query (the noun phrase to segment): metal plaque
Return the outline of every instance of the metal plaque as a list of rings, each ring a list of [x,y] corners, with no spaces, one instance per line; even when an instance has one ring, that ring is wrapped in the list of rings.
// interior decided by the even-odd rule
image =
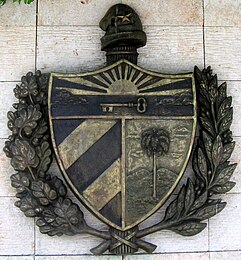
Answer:
[[[102,50],[106,52],[106,66],[96,71],[77,74],[42,74],[39,70],[34,74],[30,72],[23,76],[20,84],[13,90],[18,102],[13,105],[15,111],[8,112],[8,127],[12,132],[5,144],[4,151],[10,159],[15,172],[11,177],[11,184],[15,189],[18,200],[14,204],[28,217],[34,217],[41,233],[53,236],[87,234],[102,238],[103,242],[90,251],[97,255],[107,252],[119,255],[132,254],[141,249],[149,253],[155,252],[156,246],[141,238],[158,231],[169,230],[184,236],[193,236],[203,231],[207,225],[204,221],[214,216],[223,210],[227,204],[219,197],[224,193],[229,192],[235,185],[231,178],[236,166],[229,161],[235,146],[230,129],[233,117],[232,98],[227,96],[227,83],[218,85],[217,76],[212,73],[211,67],[200,70],[196,67],[192,73],[170,75],[150,71],[137,66],[138,48],[145,46],[147,38],[138,15],[130,6],[118,4],[110,8],[100,23],[100,27],[105,33],[101,40]],[[79,206],[68,197],[65,182],[82,204],[109,227],[104,231],[93,228],[91,223],[87,223]],[[163,212],[156,224],[140,229],[139,224],[163,207]],[[53,175],[49,170],[54,155],[58,163],[63,179]],[[192,169],[180,188],[179,184],[191,159]]]

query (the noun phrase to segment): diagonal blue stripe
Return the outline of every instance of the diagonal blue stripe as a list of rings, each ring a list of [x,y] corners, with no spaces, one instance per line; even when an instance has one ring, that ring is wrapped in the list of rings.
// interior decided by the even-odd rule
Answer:
[[[100,210],[100,213],[106,218],[117,225],[121,227],[122,225],[122,202],[121,193],[118,193],[105,207]]]
[[[55,141],[57,145],[57,146],[63,142],[66,137],[67,137],[81,124],[86,120],[84,119],[70,119],[66,120],[53,120],[53,126]]]

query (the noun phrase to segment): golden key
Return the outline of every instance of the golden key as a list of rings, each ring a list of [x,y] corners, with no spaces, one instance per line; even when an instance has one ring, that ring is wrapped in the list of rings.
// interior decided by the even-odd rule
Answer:
[[[102,111],[106,113],[113,113],[115,107],[116,108],[126,107],[129,108],[136,108],[137,112],[140,113],[145,113],[147,109],[147,102],[145,98],[138,98],[137,103],[131,102],[126,103],[122,103],[104,104],[100,104]]]

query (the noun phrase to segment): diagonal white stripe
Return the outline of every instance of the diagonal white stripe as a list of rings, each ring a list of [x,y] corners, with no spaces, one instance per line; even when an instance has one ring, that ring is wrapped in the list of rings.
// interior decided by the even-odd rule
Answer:
[[[84,197],[99,211],[121,191],[121,170],[120,159],[118,159],[97,179],[83,192]]]
[[[76,128],[58,147],[59,151],[60,157],[66,170],[75,162],[76,162],[81,155],[82,155],[102,137],[106,133],[118,122],[115,120],[90,119],[85,121]]]

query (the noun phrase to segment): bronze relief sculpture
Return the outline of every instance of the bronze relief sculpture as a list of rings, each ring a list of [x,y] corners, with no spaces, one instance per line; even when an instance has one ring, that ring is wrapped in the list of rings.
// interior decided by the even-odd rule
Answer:
[[[202,222],[224,210],[226,203],[214,196],[229,192],[236,184],[230,180],[237,164],[230,164],[229,159],[235,147],[230,129],[233,117],[232,98],[227,96],[227,87],[225,83],[218,87],[217,76],[213,75],[210,67],[201,71],[196,66],[194,73],[171,75],[152,72],[137,66],[138,48],[145,46],[146,38],[140,19],[133,9],[123,4],[112,6],[99,25],[106,33],[102,40],[102,50],[106,52],[107,66],[97,71],[78,74],[43,74],[39,71],[22,76],[21,84],[16,86],[14,93],[20,101],[12,106],[17,110],[8,113],[8,126],[12,133],[5,145],[4,150],[16,172],[11,178],[12,187],[16,188],[18,201],[14,204],[28,217],[36,217],[36,223],[43,234],[54,236],[88,234],[102,238],[104,242],[90,251],[95,254],[103,254],[108,250],[114,254],[132,254],[141,249],[149,253],[153,252],[156,246],[142,239],[147,235],[162,230],[170,230],[184,236],[192,236],[201,232],[208,225]],[[80,208],[67,197],[67,190],[64,182],[48,171],[54,155],[68,185],[77,197],[92,213],[109,226],[109,231],[97,230],[88,225]],[[182,186],[174,200],[167,206],[163,218],[157,224],[140,230],[138,225],[152,215],[165,204],[183,176],[190,157],[193,165],[193,176]],[[199,128],[199,135],[195,140],[197,124]]]

